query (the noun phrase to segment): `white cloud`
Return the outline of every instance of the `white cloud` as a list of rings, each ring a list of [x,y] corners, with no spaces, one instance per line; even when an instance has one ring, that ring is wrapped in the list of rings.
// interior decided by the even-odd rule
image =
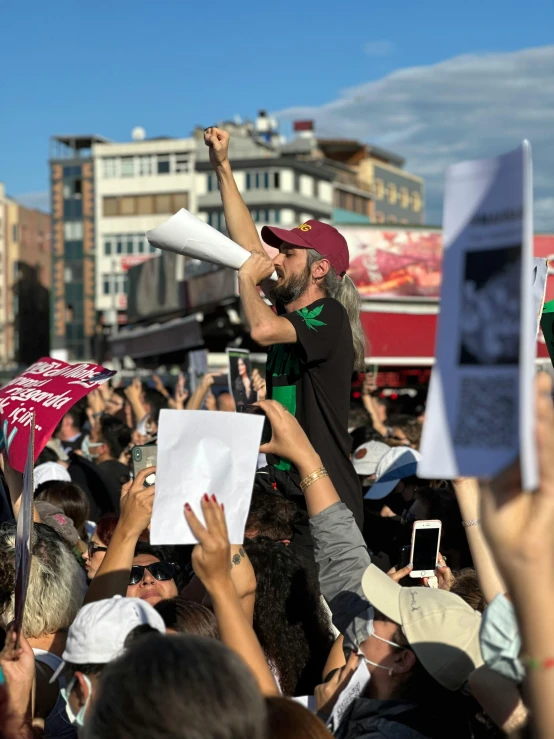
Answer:
[[[337,99],[318,107],[295,107],[276,114],[282,119],[315,119],[317,133],[323,136],[341,136],[359,139],[389,148],[407,159],[406,168],[426,179],[427,223],[441,223],[443,179],[446,167],[453,162],[495,155],[516,147],[523,138],[529,138],[533,148],[535,196],[535,230],[554,231],[554,77],[554,45],[515,52],[460,56],[433,65],[401,69],[380,79],[343,91]]]
[[[50,196],[49,191],[37,191],[14,196],[14,199],[21,204],[29,208],[36,209],[48,212],[50,209]]]
[[[386,40],[370,41],[364,45],[364,53],[369,56],[379,57],[382,56],[386,56],[390,54],[394,51],[394,44],[390,41]]]

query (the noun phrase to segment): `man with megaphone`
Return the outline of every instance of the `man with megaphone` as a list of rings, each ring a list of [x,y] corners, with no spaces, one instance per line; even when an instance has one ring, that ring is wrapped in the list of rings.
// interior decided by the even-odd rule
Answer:
[[[351,439],[348,433],[348,423],[352,371],[364,367],[365,339],[360,320],[360,296],[346,272],[349,266],[349,254],[346,240],[334,227],[312,219],[290,230],[266,226],[262,230],[262,238],[268,245],[279,249],[274,261],[266,254],[254,223],[235,182],[228,156],[230,134],[214,127],[205,130],[205,142],[209,149],[210,161],[218,178],[229,237],[252,254],[239,270],[240,297],[254,341],[268,349],[266,372],[267,397],[278,401],[297,418],[321,459],[320,476],[329,475],[343,501],[353,513],[360,529],[363,521],[362,494],[358,479],[350,460]],[[270,458],[269,462],[278,483],[286,473],[293,489],[298,491],[309,484],[309,480],[301,481],[295,468],[286,459]],[[258,288],[275,270],[278,278],[268,293],[277,310],[272,310],[260,296]]]

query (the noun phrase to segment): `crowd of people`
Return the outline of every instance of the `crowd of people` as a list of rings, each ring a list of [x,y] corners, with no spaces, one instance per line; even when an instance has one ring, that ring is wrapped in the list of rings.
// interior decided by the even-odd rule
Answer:
[[[224,508],[215,495],[202,498],[202,522],[184,500],[182,513],[198,543],[194,546],[154,546],[149,540],[156,487],[150,466],[131,476],[132,447],[156,443],[161,409],[235,412],[233,395],[216,389],[213,375],[206,375],[189,395],[182,376],[169,387],[157,375],[122,386],[107,382],[67,412],[36,462],[31,568],[21,631],[15,630],[17,522],[21,509],[22,479],[3,454],[0,541],[0,626],[4,644],[0,656],[0,734],[1,738],[179,739],[462,739],[534,735],[542,739],[553,736],[554,640],[551,627],[554,505],[554,412],[550,380],[542,374],[536,381],[536,440],[540,465],[540,490],[523,494],[517,462],[494,480],[421,480],[417,475],[424,408],[391,407],[368,371],[360,402],[351,400],[351,372],[363,368],[358,302],[346,275],[349,250],[332,227],[311,221],[291,231],[270,228],[262,237],[280,251],[272,261],[261,248],[258,234],[236,188],[228,160],[228,134],[209,128],[205,137],[219,182],[229,234],[252,254],[239,273],[242,300],[253,338],[268,349],[266,373],[254,372],[248,393],[271,423],[271,440],[261,446],[243,543],[230,545]],[[441,538],[435,574],[424,578],[411,577],[413,565],[404,558],[416,521],[441,520]],[[257,290],[275,268],[279,279],[270,291],[276,310],[270,308]]]

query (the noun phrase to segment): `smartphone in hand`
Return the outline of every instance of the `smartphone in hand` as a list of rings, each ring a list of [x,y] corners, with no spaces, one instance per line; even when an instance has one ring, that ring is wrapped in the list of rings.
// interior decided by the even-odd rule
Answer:
[[[442,524],[440,520],[427,520],[425,521],[416,521],[413,526],[411,550],[410,560],[413,564],[413,569],[410,574],[411,578],[433,577],[436,571],[441,534]]]

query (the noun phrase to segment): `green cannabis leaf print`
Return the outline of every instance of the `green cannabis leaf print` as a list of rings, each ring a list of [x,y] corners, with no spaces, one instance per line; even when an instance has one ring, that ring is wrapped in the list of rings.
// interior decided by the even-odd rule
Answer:
[[[317,317],[321,314],[323,307],[325,306],[321,305],[316,307],[310,311],[306,308],[300,309],[297,313],[302,317],[309,329],[317,331],[317,327],[326,326],[326,323],[317,319]]]

